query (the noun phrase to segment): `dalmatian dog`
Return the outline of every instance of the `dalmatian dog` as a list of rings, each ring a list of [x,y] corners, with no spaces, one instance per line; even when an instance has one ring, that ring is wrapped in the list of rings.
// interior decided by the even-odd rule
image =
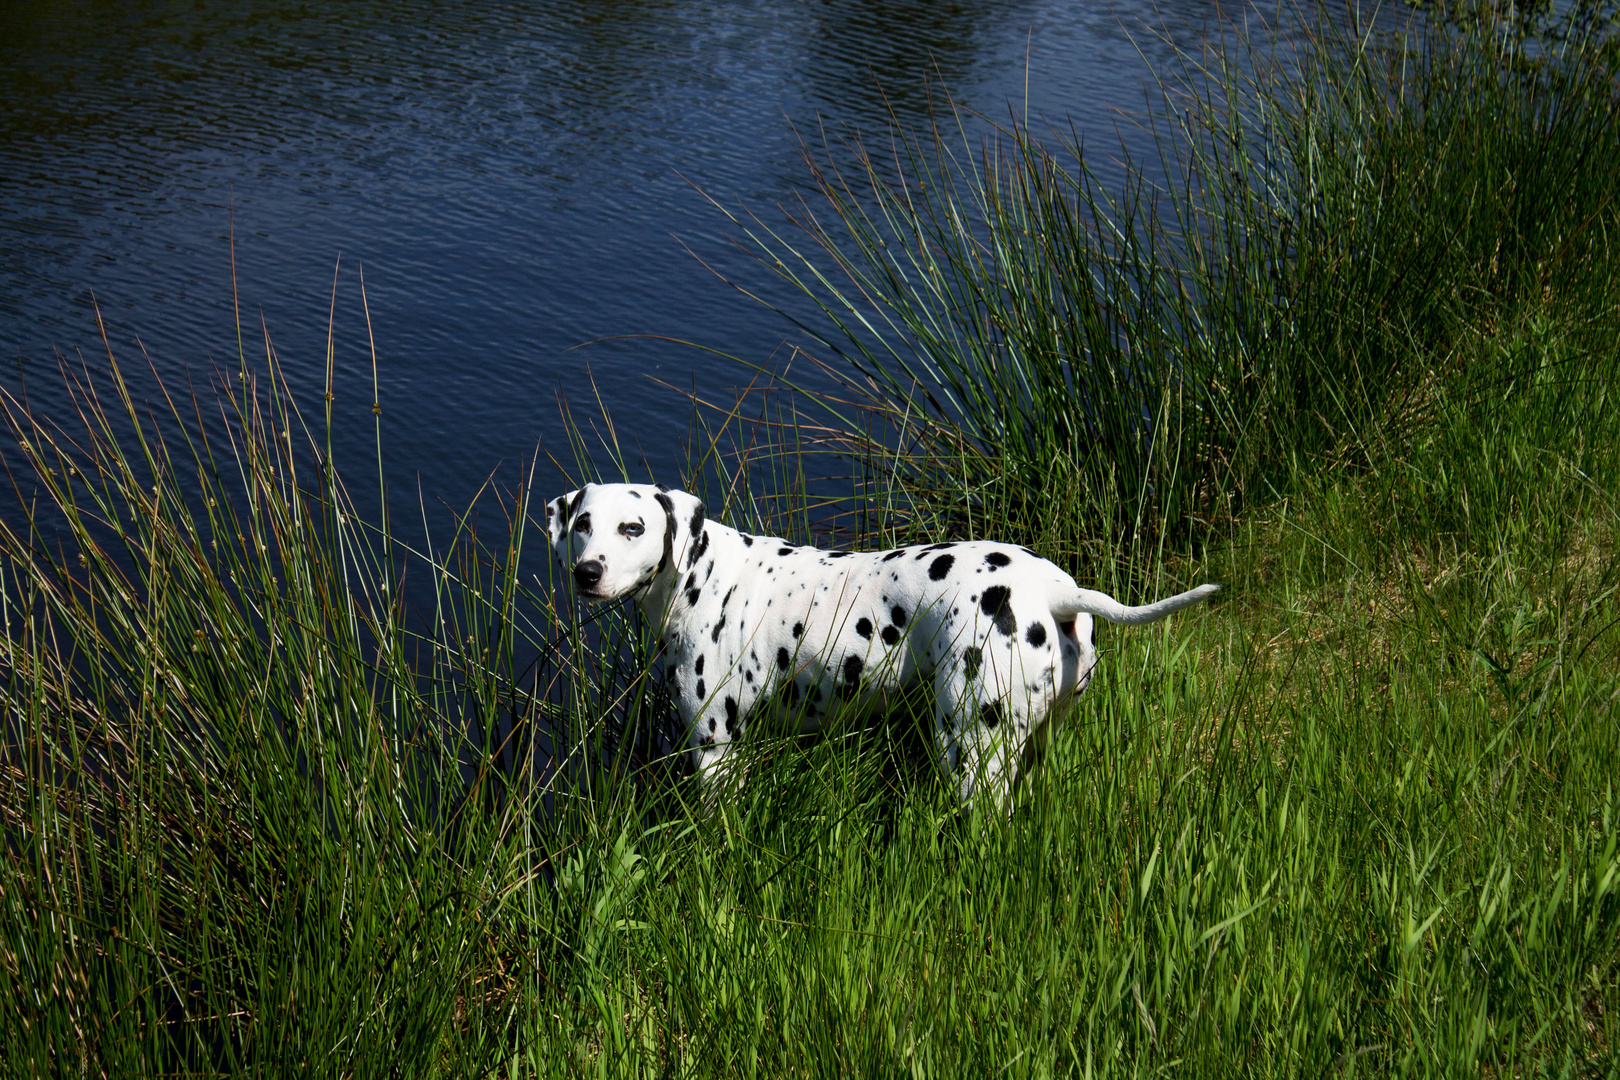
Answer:
[[[933,680],[938,759],[966,805],[980,790],[1008,804],[1018,774],[1035,763],[1047,737],[1091,679],[1096,659],[1093,618],[1143,625],[1204,599],[1220,588],[1210,583],[1146,606],[1128,607],[1103,593],[1081,588],[1063,570],[1024,547],[988,542],[937,543],[863,554],[793,545],[779,538],[746,534],[712,521],[697,496],[658,485],[590,484],[550,501],[545,510],[553,551],[584,602],[604,602],[631,595],[657,633],[662,676],[685,726],[695,770],[711,782],[746,725],[768,711],[789,730],[814,731],[837,709],[879,709],[888,695],[920,680]]]

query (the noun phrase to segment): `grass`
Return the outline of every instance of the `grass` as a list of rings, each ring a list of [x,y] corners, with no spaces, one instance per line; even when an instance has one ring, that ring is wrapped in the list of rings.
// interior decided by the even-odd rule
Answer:
[[[1019,128],[973,157],[938,133],[896,133],[892,160],[831,143],[814,171],[824,200],[775,233],[745,221],[768,261],[824,303],[823,360],[856,359],[865,374],[806,414],[768,400],[721,414],[690,479],[728,520],[801,538],[828,517],[806,507],[822,450],[857,466],[843,539],[886,543],[973,533],[1029,542],[1091,583],[1132,596],[1209,578],[1227,586],[1221,603],[1143,631],[1104,631],[1102,669],[1012,816],[960,816],[907,716],[747,746],[748,785],[708,808],[665,752],[677,734],[647,679],[643,636],[625,612],[576,623],[549,582],[525,586],[533,477],[484,497],[451,537],[361,519],[329,454],[330,417],[303,419],[270,358],[202,409],[193,401],[141,406],[109,358],[101,389],[70,372],[79,415],[59,428],[6,401],[27,521],[0,532],[4,743],[0,743],[0,1040],[9,1074],[592,1075],[1615,1075],[1620,1068],[1620,777],[1614,241],[1620,174],[1614,80],[1594,50],[1528,60],[1509,39],[1435,32],[1420,56],[1327,28],[1302,62],[1269,65],[1231,41],[1167,86],[1165,160],[1117,199],[1086,178],[1082,158]]]

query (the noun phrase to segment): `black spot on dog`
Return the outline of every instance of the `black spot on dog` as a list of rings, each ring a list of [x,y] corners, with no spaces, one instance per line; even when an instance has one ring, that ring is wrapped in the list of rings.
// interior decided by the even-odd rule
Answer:
[[[929,568],[929,579],[937,581],[943,579],[950,571],[954,561],[954,556],[947,554],[938,557],[932,562]]]
[[[715,624],[711,634],[711,642],[717,643],[720,633],[726,621],[726,617],[722,614]]]
[[[753,669],[744,670],[745,681],[752,685],[755,681],[755,677]]]
[[[900,632],[895,626],[891,625],[884,628],[880,636],[884,643],[892,648],[898,641],[900,636]]]
[[[784,557],[793,554],[794,549],[790,547],[781,547],[776,554],[780,557]]]
[[[842,671],[845,688],[851,695],[859,689],[861,673],[864,666],[863,660],[858,656],[852,654],[845,657],[842,667]]]
[[[696,681],[695,690],[696,697],[700,702],[706,697],[704,681],[701,678]]]
[[[751,547],[754,542],[753,536],[746,534],[742,534],[742,539],[746,547]]]
[[[884,555],[881,561],[886,562],[902,557],[906,554],[906,549],[897,549]]]
[[[689,605],[696,605],[701,594],[699,589],[695,588],[691,588],[687,590],[686,595]]]
[[[733,585],[724,595],[722,601],[722,612],[729,602],[729,600],[736,590],[737,585]]]
[[[633,489],[629,493],[632,497],[639,498],[643,498],[640,492]]]
[[[980,719],[988,727],[993,729],[998,725],[1001,719],[1001,708],[999,702],[987,702],[980,705],[979,712]]]
[[[1040,647],[1046,643],[1047,635],[1044,624],[1038,621],[1030,625],[1026,633],[1026,639],[1031,646]]]
[[[999,568],[1007,566],[1011,561],[1010,557],[1003,552],[997,551],[992,551],[985,556],[985,562],[994,568]]]
[[[933,544],[924,550],[930,551],[937,551],[950,549],[956,545],[953,541]]]
[[[673,502],[661,490],[654,497],[664,511],[666,519],[666,524],[663,540],[662,556],[656,572],[660,575],[670,563],[673,555],[673,541],[676,530],[676,525],[673,508]]]
[[[709,727],[711,734],[715,732],[717,728],[717,720],[714,718],[709,718]]]
[[[856,627],[856,631],[858,635],[865,639],[870,640],[872,636],[874,627],[870,619],[863,617],[858,620]]]
[[[970,646],[963,651],[964,675],[966,680],[971,681],[978,675],[982,662],[982,653],[980,648],[976,646]]]
[[[696,543],[691,546],[688,559],[688,567],[694,567],[706,551],[709,541],[709,535],[706,530],[700,535],[693,533],[698,537]],[[695,512],[693,520],[697,523],[701,521],[702,509]]]
[[[1034,551],[1026,546],[1021,546],[1017,549],[1032,558],[1038,559],[1041,557]]]
[[[738,705],[734,698],[729,696],[724,699],[724,706],[728,722],[728,726],[734,726],[738,718]]]
[[[902,628],[905,626],[907,619],[907,613],[901,606],[896,606],[891,609],[890,615],[892,623],[897,627]]]
[[[694,673],[698,675],[702,675],[704,671],[706,655],[699,655],[694,666]]]
[[[853,553],[846,551],[834,551],[827,554],[827,559],[841,558],[850,556]]]
[[[986,589],[980,603],[981,609],[985,615],[993,617],[996,629],[1004,635],[1011,636],[1017,629],[1017,620],[1009,605],[1010,589],[1005,586],[995,586]]]
[[[804,627],[802,622],[796,622],[793,627],[791,632],[794,639],[799,639],[802,635]]]
[[[785,647],[780,647],[776,658],[778,667],[785,672],[790,665],[791,659],[789,652]]]

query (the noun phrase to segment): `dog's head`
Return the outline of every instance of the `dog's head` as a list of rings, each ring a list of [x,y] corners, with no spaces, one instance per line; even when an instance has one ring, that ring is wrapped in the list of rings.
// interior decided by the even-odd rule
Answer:
[[[546,504],[546,521],[553,550],[564,570],[572,574],[580,598],[593,601],[611,600],[652,586],[665,572],[672,574],[690,539],[701,533],[706,512],[702,502],[687,492],[646,485],[588,484]]]

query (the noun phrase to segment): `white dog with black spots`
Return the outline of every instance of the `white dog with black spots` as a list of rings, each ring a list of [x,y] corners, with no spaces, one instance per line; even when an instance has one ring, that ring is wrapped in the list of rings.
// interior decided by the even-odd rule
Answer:
[[[591,484],[551,501],[545,510],[553,550],[584,601],[601,602],[632,595],[658,635],[657,663],[682,721],[698,776],[711,781],[748,722],[769,708],[793,730],[816,731],[836,708],[880,708],[886,695],[927,678],[934,683],[937,754],[965,804],[980,790],[1008,800],[1019,774],[1037,760],[1045,741],[1091,678],[1095,662],[1093,617],[1129,624],[1151,623],[1207,597],[1220,587],[1208,584],[1149,605],[1129,608],[1103,593],[1079,587],[1067,573],[1027,548],[991,542],[942,543],[866,553],[824,550],[737,531],[708,519],[704,504],[692,494],[658,485]]]

